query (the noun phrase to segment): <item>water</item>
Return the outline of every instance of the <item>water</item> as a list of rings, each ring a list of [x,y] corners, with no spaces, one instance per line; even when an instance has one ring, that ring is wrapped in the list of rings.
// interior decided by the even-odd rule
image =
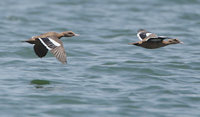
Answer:
[[[200,117],[200,61],[199,43],[200,29],[200,15],[199,11],[200,5],[200,0],[98,0],[50,0],[46,1],[34,0],[2,0],[0,3],[0,32],[1,36],[0,51],[0,75],[0,115],[3,117],[134,117]],[[41,59],[36,56],[33,51],[32,45],[19,42],[41,33],[52,31],[60,32],[70,30],[81,35],[80,37],[62,38],[68,57],[68,65],[63,65],[59,62],[49,53],[46,57]],[[127,43],[137,41],[136,32],[139,28],[144,28],[152,32],[162,35],[178,38],[186,44],[171,45],[166,47],[153,50],[146,49],[130,45]]]

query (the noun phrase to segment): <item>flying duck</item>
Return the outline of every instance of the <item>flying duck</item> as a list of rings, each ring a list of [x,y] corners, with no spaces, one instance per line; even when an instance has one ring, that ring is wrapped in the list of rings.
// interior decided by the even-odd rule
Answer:
[[[180,43],[182,44],[184,43],[175,38],[171,38],[164,36],[157,36],[156,34],[149,32],[148,31],[144,29],[139,29],[141,30],[138,30],[137,36],[140,40],[140,41],[133,43],[129,43],[130,45],[134,45],[149,49],[154,49],[166,46],[172,44],[176,44]],[[169,39],[165,41],[164,41],[165,39]]]
[[[65,37],[79,36],[80,35],[73,33],[75,32],[70,31],[66,31],[64,32],[59,33],[55,32],[49,32],[42,34],[38,36],[34,36],[31,38],[27,40],[26,40],[22,42],[27,42],[31,44],[34,44],[34,48],[33,46],[36,55],[41,58],[45,56],[47,54],[48,50],[62,63],[65,64],[67,63],[66,57],[66,53],[64,48],[63,45],[62,40],[61,42],[60,38]]]

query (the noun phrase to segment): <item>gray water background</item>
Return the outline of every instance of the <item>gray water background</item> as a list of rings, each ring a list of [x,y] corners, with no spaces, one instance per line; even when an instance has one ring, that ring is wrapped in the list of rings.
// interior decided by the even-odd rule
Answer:
[[[0,113],[1,117],[200,117],[200,50],[199,42],[200,32],[200,0],[42,0],[0,0],[0,7],[0,86]],[[49,53],[46,57],[41,59],[36,56],[33,51],[32,45],[20,42],[36,35],[50,31],[60,32],[70,30],[81,35],[79,37],[65,38],[62,39],[68,56],[68,65],[63,65],[58,61]],[[153,50],[149,50],[131,45],[127,43],[139,41],[136,36],[136,33],[139,28],[144,28],[159,35],[164,35],[177,38],[184,42],[184,44],[171,45],[166,47]],[[49,82],[50,84],[39,86],[36,84],[30,84],[35,80],[41,80]]]

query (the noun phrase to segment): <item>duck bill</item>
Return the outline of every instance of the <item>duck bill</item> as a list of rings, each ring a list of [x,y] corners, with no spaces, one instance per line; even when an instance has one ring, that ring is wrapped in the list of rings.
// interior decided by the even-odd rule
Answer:
[[[74,36],[81,36],[79,34],[75,34]]]
[[[180,44],[184,44],[184,42],[180,42]]]

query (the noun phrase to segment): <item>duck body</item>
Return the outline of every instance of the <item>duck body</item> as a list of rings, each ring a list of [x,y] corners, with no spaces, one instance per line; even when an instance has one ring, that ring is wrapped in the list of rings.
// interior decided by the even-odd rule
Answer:
[[[46,32],[48,33],[44,33],[38,36],[34,36],[31,38],[25,41],[26,42],[30,43],[31,44],[35,44],[36,43],[38,38],[42,38],[51,37],[55,37],[59,39],[63,37],[64,35],[62,33],[52,32]],[[67,32],[67,31],[66,30],[66,32]]]
[[[165,42],[149,42],[143,41],[145,42],[139,41],[141,42],[132,43],[130,44],[142,47],[148,49],[154,49],[166,46],[169,45]]]
[[[158,36],[155,34],[149,32],[143,29],[139,29],[137,34],[138,38],[142,41],[140,41],[133,43],[129,43],[130,45],[134,45],[149,49],[154,49],[167,46],[168,45],[182,43],[184,42],[182,42],[177,39],[170,38],[165,36]],[[168,39],[166,42],[165,39]]]
[[[63,37],[67,37],[78,36],[78,34],[76,34],[71,31],[64,31],[66,32],[58,33],[54,32],[50,32],[44,33],[38,36],[34,36],[31,38],[27,40],[23,41],[24,42],[31,43],[29,44],[34,44],[34,48],[33,46],[36,55],[41,58],[45,56],[47,54],[48,50],[61,62],[64,64],[67,63],[66,57],[66,53],[62,42],[60,39]]]

